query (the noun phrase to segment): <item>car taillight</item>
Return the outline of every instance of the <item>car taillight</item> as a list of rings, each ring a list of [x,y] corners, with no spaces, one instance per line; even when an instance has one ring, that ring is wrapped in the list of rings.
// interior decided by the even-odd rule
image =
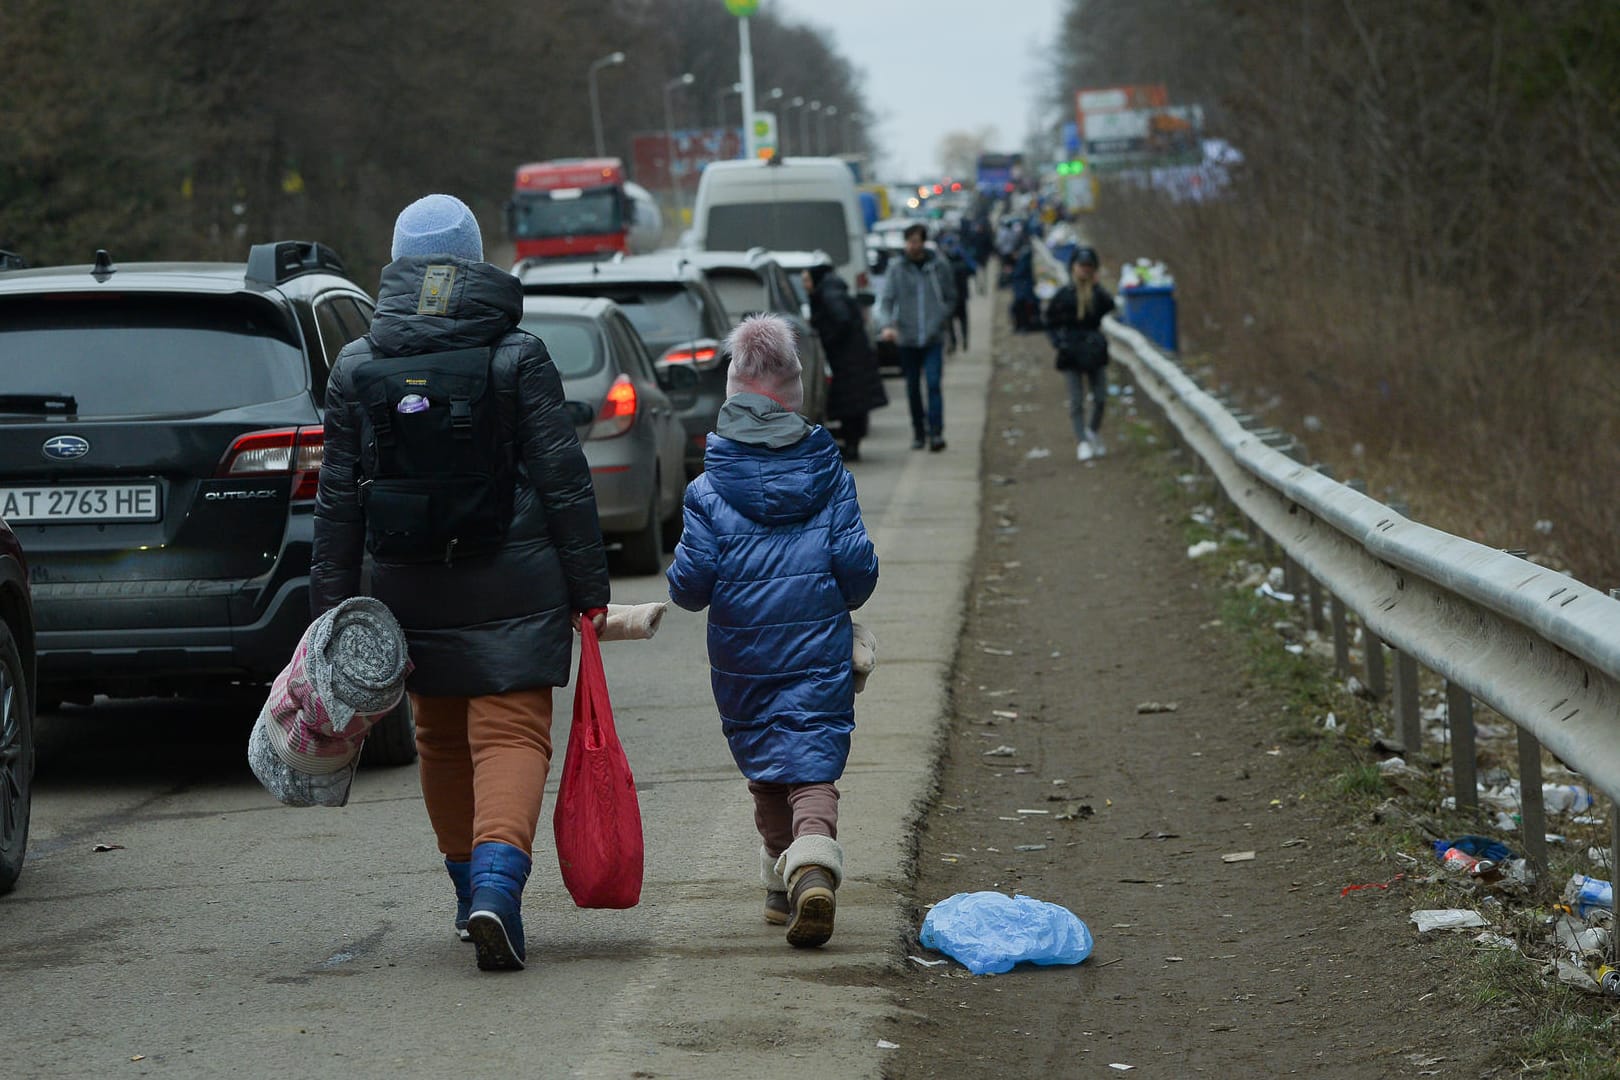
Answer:
[[[673,350],[664,354],[663,360],[670,363],[685,363],[692,364],[697,370],[708,370],[717,364],[718,350],[712,346],[695,349]]]
[[[627,375],[621,374],[610,387],[599,412],[587,435],[587,439],[604,439],[621,435],[629,431],[634,424],[637,408],[637,395],[635,387]]]
[[[290,475],[294,478],[292,496],[293,501],[313,500],[318,486],[318,477],[324,454],[324,427],[316,426],[249,433],[236,438],[227,451],[216,473],[219,478],[237,478],[259,476]]]

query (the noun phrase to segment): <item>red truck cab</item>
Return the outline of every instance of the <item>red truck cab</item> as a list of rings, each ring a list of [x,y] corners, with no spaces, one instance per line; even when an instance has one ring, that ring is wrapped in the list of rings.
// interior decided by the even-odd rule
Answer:
[[[587,258],[640,250],[648,211],[657,218],[657,208],[643,190],[626,180],[622,163],[618,158],[581,158],[524,164],[516,169],[513,196],[507,207],[508,230],[517,260]]]

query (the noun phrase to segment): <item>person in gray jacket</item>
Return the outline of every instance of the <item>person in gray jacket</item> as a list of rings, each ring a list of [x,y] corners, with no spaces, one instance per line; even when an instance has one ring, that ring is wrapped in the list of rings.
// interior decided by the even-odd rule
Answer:
[[[526,953],[520,910],[551,754],[552,690],[569,682],[573,634],[583,614],[603,626],[610,582],[589,469],[565,406],[562,382],[542,340],[518,328],[524,294],[516,277],[484,261],[478,223],[464,203],[448,195],[428,195],[400,213],[369,334],[342,349],[327,383],[322,462],[315,511],[310,597],[315,617],[360,592],[363,548],[372,550],[371,594],[387,605],[404,631],[414,671],[408,679],[426,807],[457,896],[456,932],[475,943],[481,970],[522,969]],[[428,429],[478,449],[477,478],[504,477],[488,486],[495,517],[429,559],[400,557],[399,536],[433,529],[456,509],[449,496],[417,494],[388,486],[420,482],[389,467]],[[456,358],[471,366],[458,382],[432,375]],[[399,520],[420,504],[432,507],[425,521]]]
[[[913,450],[927,446],[935,452],[945,449],[941,384],[944,334],[956,304],[954,273],[948,261],[926,247],[927,228],[919,222],[906,228],[904,258],[890,263],[877,308],[882,339],[896,344],[905,379],[914,435]],[[927,405],[925,413],[921,385],[926,378]]]

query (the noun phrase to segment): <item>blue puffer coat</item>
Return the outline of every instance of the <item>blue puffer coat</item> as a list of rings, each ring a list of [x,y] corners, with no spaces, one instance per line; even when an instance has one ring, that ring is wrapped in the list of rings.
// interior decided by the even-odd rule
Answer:
[[[712,686],[730,749],[741,771],[751,780],[786,783],[829,782],[842,775],[854,720],[851,611],[864,603],[877,585],[877,557],[862,522],[854,484],[830,435],[764,399],[742,394],[744,415],[739,428],[739,398],[730,399],[706,447],[705,472],[690,483],[685,496],[684,532],[667,575],[673,601],[690,611],[709,607],[708,636]],[[797,440],[783,446],[782,430],[795,424]],[[756,442],[723,437],[728,430]]]

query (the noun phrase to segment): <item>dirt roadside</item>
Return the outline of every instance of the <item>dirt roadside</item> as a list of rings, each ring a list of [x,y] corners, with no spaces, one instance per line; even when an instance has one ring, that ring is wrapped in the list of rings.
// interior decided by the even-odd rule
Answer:
[[[1117,1063],[1142,1076],[1267,1075],[1381,1077],[1490,1075],[1490,1017],[1473,1006],[1410,926],[1406,899],[1371,889],[1341,897],[1343,885],[1389,877],[1387,869],[1338,837],[1337,809],[1306,794],[1281,695],[1251,682],[1238,643],[1217,621],[1217,599],[1186,556],[1174,508],[1148,474],[1163,447],[1120,439],[1127,401],[1115,396],[1105,428],[1112,451],[1098,463],[1077,463],[1061,385],[1039,336],[1012,337],[1000,316],[984,459],[985,515],[953,690],[954,706],[937,800],[919,830],[915,927],[926,905],[960,891],[995,889],[1062,903],[1084,919],[1097,940],[1092,958],[1079,967],[1019,968],[1006,975],[971,977],[959,965],[909,966],[893,983],[898,1019],[884,1074],[892,1080],[938,1077],[1074,1077],[1118,1075]],[[1146,702],[1175,703],[1174,712],[1138,712]],[[1253,851],[1253,860],[1224,862],[1222,855]],[[1056,819],[1078,803],[1079,818]],[[985,755],[1007,745],[1013,756]]]

